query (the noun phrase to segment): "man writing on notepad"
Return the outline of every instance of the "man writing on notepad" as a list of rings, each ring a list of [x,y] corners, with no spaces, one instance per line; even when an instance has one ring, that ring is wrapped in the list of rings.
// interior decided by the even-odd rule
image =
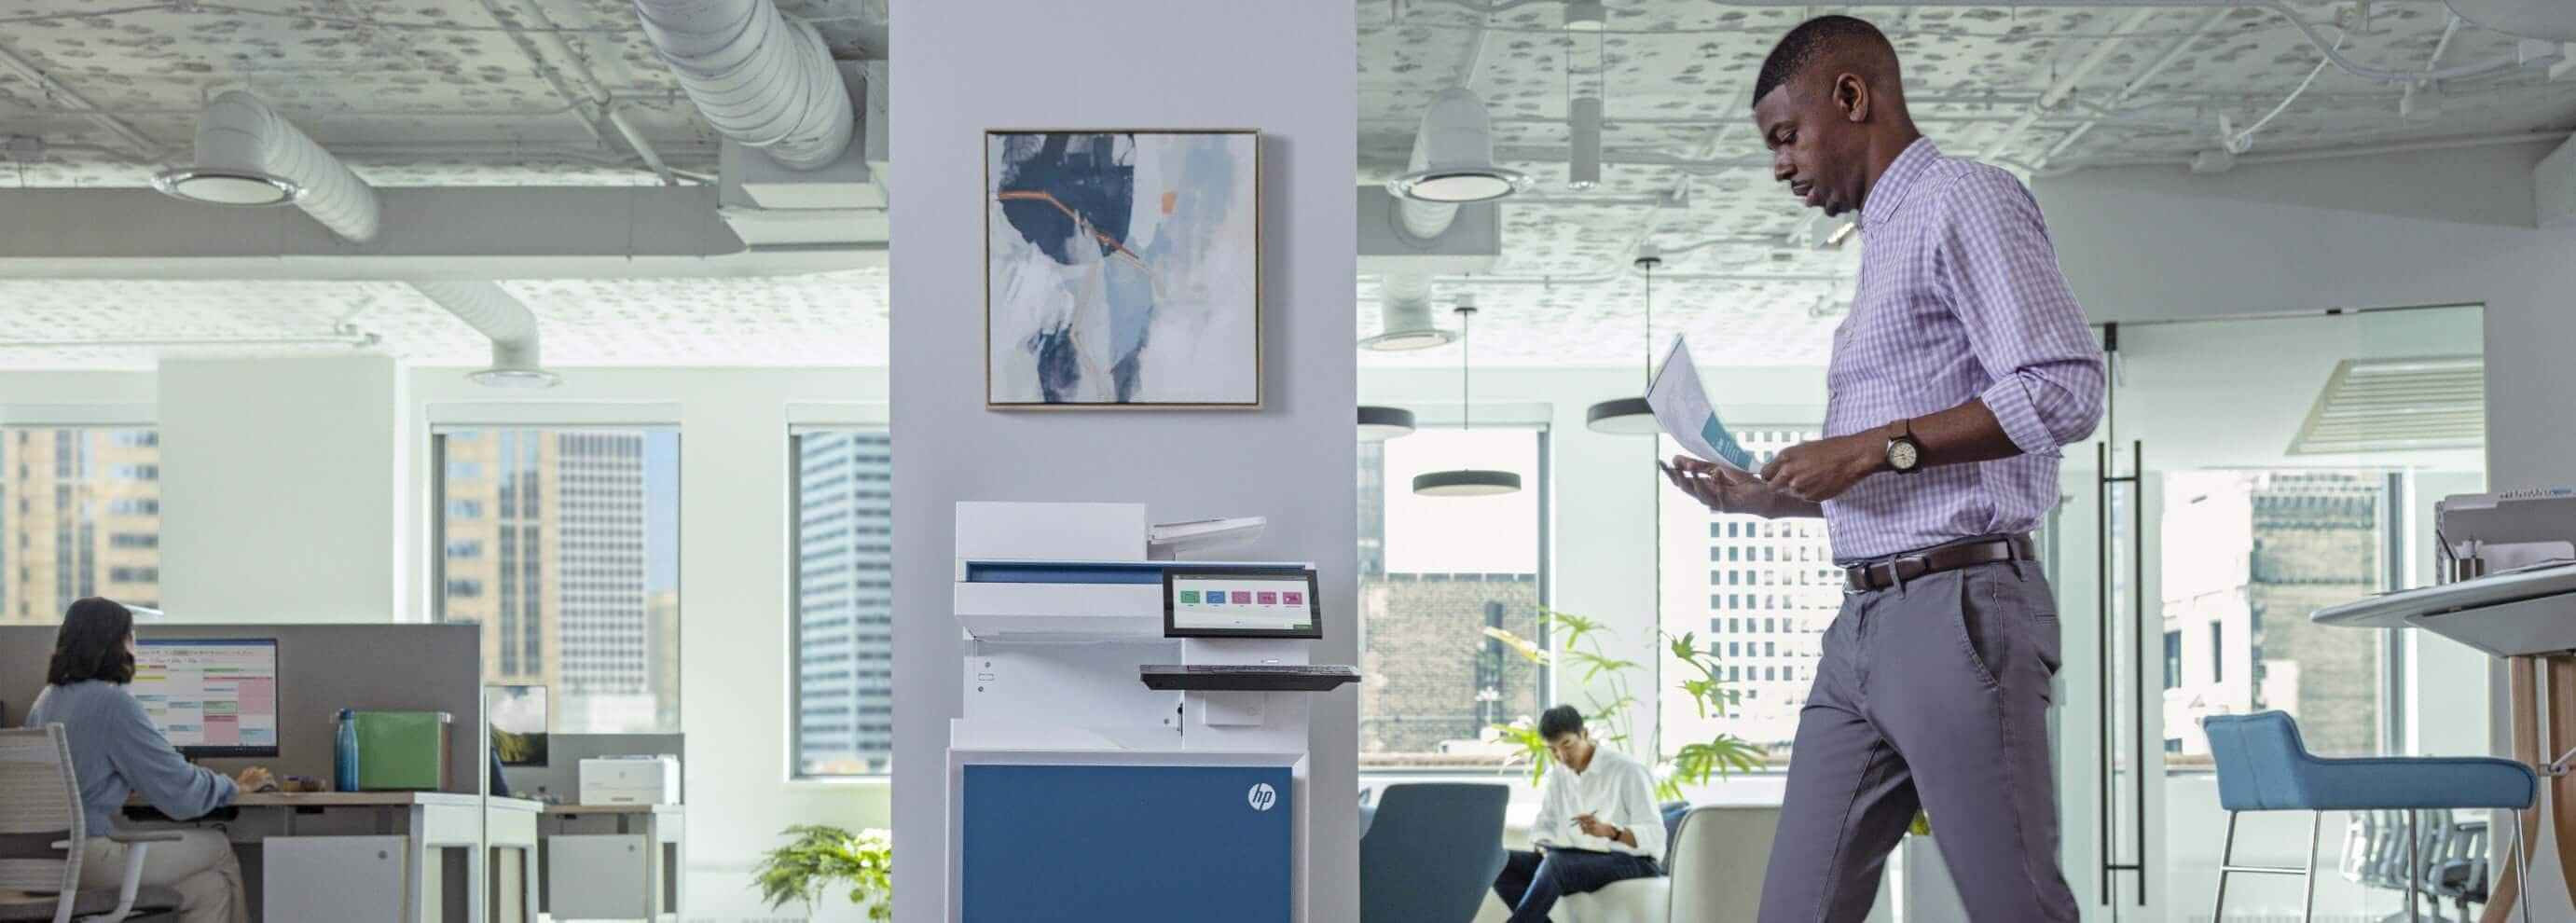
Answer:
[[[1620,880],[1663,875],[1657,859],[1665,846],[1665,833],[1653,794],[1654,786],[1649,769],[1626,755],[1602,748],[1591,739],[1578,710],[1561,704],[1541,714],[1538,728],[1555,762],[1542,781],[1540,807],[1531,827],[1532,851],[1512,850],[1494,888],[1505,904],[1514,908],[1510,923],[1545,923],[1556,901],[1563,895],[1596,891]]]

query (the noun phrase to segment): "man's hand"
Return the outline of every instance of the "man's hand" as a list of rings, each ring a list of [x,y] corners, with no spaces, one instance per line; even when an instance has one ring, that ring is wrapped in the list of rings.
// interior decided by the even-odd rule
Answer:
[[[1616,839],[1619,830],[1613,825],[1602,822],[1593,814],[1585,814],[1574,818],[1579,831],[1585,835],[1607,839]]]
[[[1865,477],[1882,469],[1886,456],[1886,437],[1876,429],[1859,433],[1802,443],[1782,451],[1761,471],[1761,478],[1771,489],[1801,500],[1820,503],[1841,495]]]
[[[1714,512],[1768,517],[1820,515],[1820,511],[1782,494],[1747,472],[1687,456],[1676,456],[1662,469],[1672,483]]]

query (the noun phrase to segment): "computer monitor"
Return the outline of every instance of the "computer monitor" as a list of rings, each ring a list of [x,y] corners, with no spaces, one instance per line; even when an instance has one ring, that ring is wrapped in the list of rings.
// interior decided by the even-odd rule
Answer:
[[[279,753],[278,645],[276,639],[232,640],[151,639],[137,641],[136,672],[130,690],[169,742],[189,758],[218,757],[276,758]]]
[[[539,685],[494,685],[485,687],[485,710],[493,750],[497,759],[505,766],[545,766],[548,762],[549,736],[548,687]]]
[[[1165,571],[1165,638],[1252,638],[1321,639],[1322,631],[1316,592],[1316,574],[1311,568],[1173,569]]]

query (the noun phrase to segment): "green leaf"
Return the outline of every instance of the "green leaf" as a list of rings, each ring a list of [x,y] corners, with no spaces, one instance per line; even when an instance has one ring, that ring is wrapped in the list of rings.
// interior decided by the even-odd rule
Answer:
[[[1500,642],[1516,651],[1533,663],[1548,664],[1551,659],[1548,653],[1540,648],[1534,643],[1502,628],[1489,626],[1482,629],[1483,634],[1487,637]]]
[[[852,903],[870,904],[872,916],[878,919],[890,918],[892,846],[888,834],[878,829],[855,834],[837,827],[795,824],[781,834],[795,838],[790,843],[765,853],[753,869],[753,883],[773,910],[792,900],[804,903],[809,910],[834,883],[849,883]],[[884,915],[876,914],[879,907],[885,908]]]
[[[1636,662],[1622,659],[1612,659],[1590,651],[1575,650],[1568,652],[1577,663],[1586,667],[1583,680],[1587,683],[1591,682],[1604,672],[1619,672],[1639,666]]]

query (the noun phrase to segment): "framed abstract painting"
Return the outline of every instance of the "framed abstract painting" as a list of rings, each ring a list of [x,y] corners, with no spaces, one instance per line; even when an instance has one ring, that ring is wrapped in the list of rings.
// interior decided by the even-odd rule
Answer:
[[[1248,130],[1031,130],[991,130],[986,137],[987,280],[987,404],[994,409],[1255,409],[1262,403],[1259,207],[1259,132]]]

